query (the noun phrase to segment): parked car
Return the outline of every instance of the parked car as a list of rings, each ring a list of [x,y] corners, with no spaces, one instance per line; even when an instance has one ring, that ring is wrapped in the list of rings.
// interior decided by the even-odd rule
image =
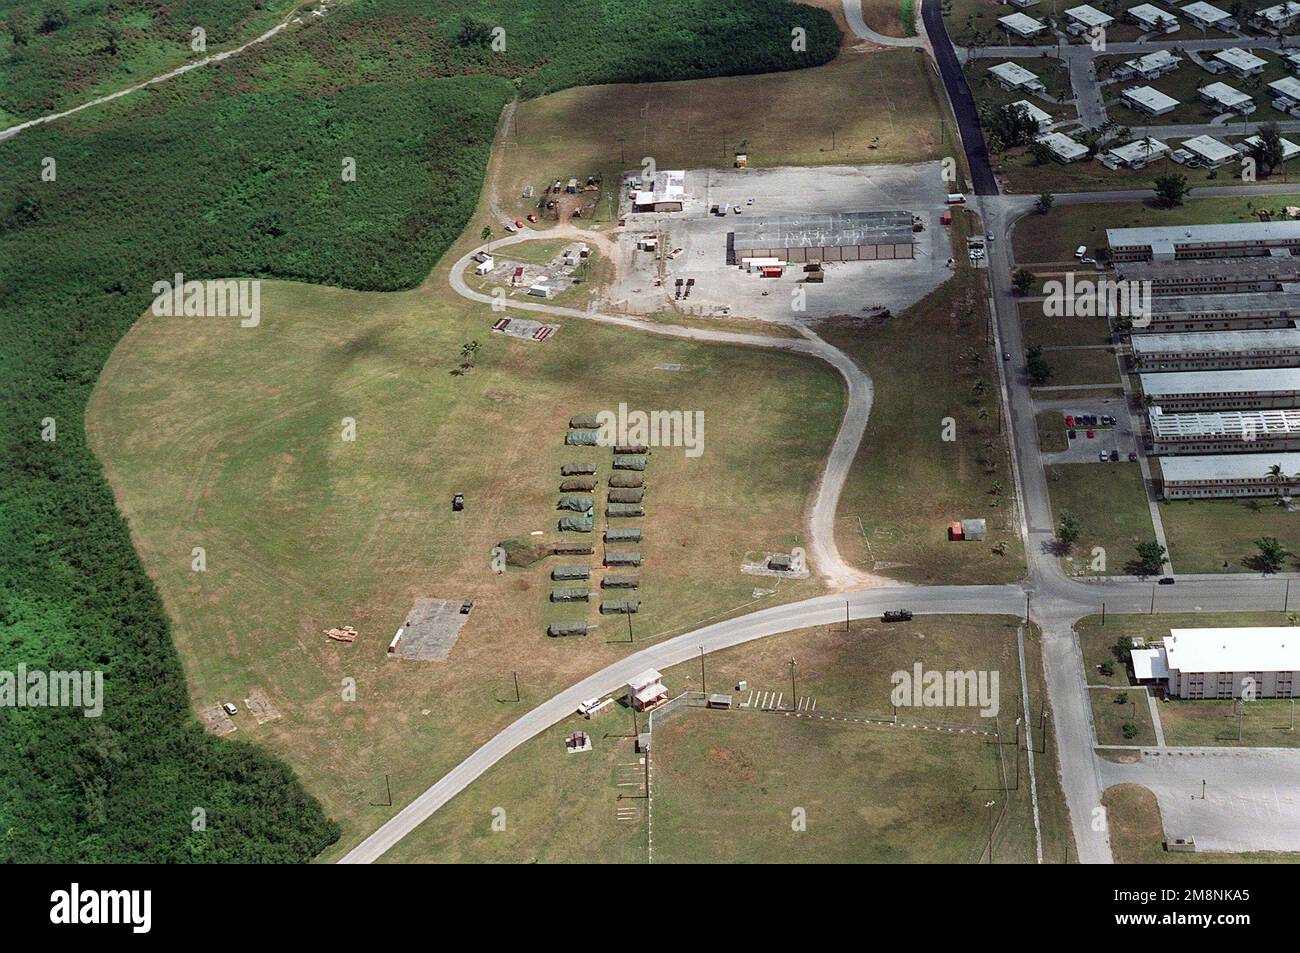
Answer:
[[[1107,462],[1109,459],[1109,454],[1104,450],[1099,452],[1098,457],[1099,462]]]
[[[459,512],[464,510],[464,495],[461,493],[455,493],[453,497],[452,508],[454,512]]]
[[[1067,427],[1073,427],[1075,423],[1075,416],[1067,414],[1065,417],[1065,422]]]
[[[1135,452],[1129,452],[1128,457],[1128,462],[1137,462],[1138,458],[1138,454]]]
[[[1068,437],[1071,441],[1077,439],[1077,430],[1071,428],[1068,432]]]
[[[1111,462],[1118,462],[1120,458],[1119,451],[1113,449],[1110,453],[1109,458]]]
[[[1171,585],[1175,584],[1176,580],[1172,577],[1164,577],[1159,580],[1159,585]]]
[[[910,621],[913,616],[912,610],[902,609],[888,610],[882,615],[882,621],[889,622]]]
[[[238,708],[232,703],[229,702],[223,703],[222,707],[226,714],[230,716],[235,716],[238,712]]]
[[[1089,440],[1095,438],[1095,431],[1089,428],[1086,432],[1086,436]]]
[[[474,604],[473,600],[465,600],[460,609],[460,614],[464,614],[466,615],[470,614]]]

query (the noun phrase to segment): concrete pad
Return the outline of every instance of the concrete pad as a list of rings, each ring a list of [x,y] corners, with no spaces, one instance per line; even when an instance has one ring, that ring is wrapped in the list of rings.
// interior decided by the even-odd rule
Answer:
[[[421,598],[416,600],[403,625],[401,638],[392,654],[400,659],[423,661],[440,661],[449,654],[469,616],[460,612],[463,600],[442,600],[427,598]]]

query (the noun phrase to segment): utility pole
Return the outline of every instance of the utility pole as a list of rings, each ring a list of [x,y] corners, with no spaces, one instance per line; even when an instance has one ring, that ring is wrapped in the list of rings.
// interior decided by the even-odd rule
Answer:
[[[796,710],[797,706],[797,694],[795,673],[796,665],[796,660],[792,657],[790,660],[790,666],[792,693],[792,710]]]
[[[391,807],[393,803],[391,793],[391,786],[389,774],[385,774],[387,806]]]
[[[629,637],[628,642],[633,644],[634,640],[632,621],[632,615],[630,611],[627,614]]]
[[[850,611],[849,600],[845,599],[846,619],[846,626],[845,631],[848,632],[850,631]]]
[[[988,854],[990,866],[993,862],[993,813],[992,809],[996,802],[993,800],[988,800],[985,806],[988,812],[989,827],[988,828]]]
[[[700,658],[701,680],[701,693],[706,694],[707,692],[705,678],[705,652],[703,646],[700,646]]]
[[[1101,606],[1101,625],[1104,627],[1106,623],[1106,606],[1104,601]]]
[[[1026,592],[1025,624],[1030,624],[1030,593]]]
[[[1286,579],[1286,587],[1284,599],[1284,613],[1288,611],[1289,607],[1289,599],[1290,579]]]
[[[516,703],[521,701],[519,680],[519,676],[517,671],[513,671],[513,678],[516,698],[515,699]]]
[[[1154,614],[1155,601],[1156,595],[1156,587],[1153,583],[1151,597],[1150,614]]]

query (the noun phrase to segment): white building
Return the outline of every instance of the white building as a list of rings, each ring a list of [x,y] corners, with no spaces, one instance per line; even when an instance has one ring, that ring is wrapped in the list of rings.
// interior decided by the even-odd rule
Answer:
[[[1113,260],[1118,261],[1223,258],[1269,255],[1300,254],[1300,221],[1276,221],[1272,222],[1247,222],[1178,226],[1153,226],[1107,229],[1107,238]]]
[[[1135,676],[1142,680],[1153,680],[1172,697],[1189,699],[1272,698],[1293,698],[1296,672],[1300,672],[1300,627],[1242,627],[1232,628],[1172,629],[1162,643],[1132,651]]]
[[[1179,101],[1149,86],[1140,86],[1127,89],[1122,92],[1122,98],[1129,107],[1152,116],[1159,116],[1172,111],[1179,105]]]
[[[1224,69],[1241,78],[1262,74],[1267,65],[1267,61],[1246,50],[1236,47],[1215,52],[1207,65],[1211,72],[1218,72]],[[1214,65],[1221,69],[1213,69]]]
[[[1167,499],[1194,499],[1292,496],[1300,486],[1300,453],[1252,453],[1165,457],[1160,460],[1162,496]],[[1269,475],[1274,464],[1281,468],[1280,480],[1271,479]]]
[[[1003,87],[1009,90],[1020,90],[1034,92],[1045,92],[1045,86],[1034,73],[1015,63],[1009,61],[993,66],[988,70]]]
[[[1088,151],[1087,148],[1070,137],[1058,132],[1050,132],[1038,137],[1036,141],[1045,145],[1051,152],[1056,161],[1065,164],[1086,157]]]
[[[1138,25],[1145,32],[1174,33],[1181,29],[1181,22],[1172,14],[1149,3],[1143,3],[1129,9],[1127,13]]]
[[[1287,69],[1291,72],[1296,73],[1300,73],[1300,51],[1285,51],[1281,53],[1282,58]]]
[[[1181,148],[1191,153],[1207,167],[1215,168],[1229,162],[1240,158],[1236,149],[1208,135],[1202,135],[1182,142]]]
[[[1239,410],[1290,409],[1300,407],[1300,368],[1271,368],[1209,371],[1186,371],[1163,373],[1144,373],[1139,376],[1142,394],[1165,412],[1205,412]]]
[[[999,23],[1005,30],[1024,38],[1030,38],[1046,30],[1046,24],[1023,13],[1018,12],[998,18]]]
[[[1292,0],[1257,11],[1250,17],[1250,21],[1253,26],[1268,32],[1279,33],[1293,25],[1300,19],[1300,4]]]
[[[643,711],[654,707],[668,698],[668,692],[662,681],[662,676],[660,672],[654,669],[648,669],[628,681],[626,697],[629,704],[638,710]]]
[[[1287,76],[1267,84],[1269,94],[1272,98],[1274,107],[1284,112],[1291,112],[1300,102],[1300,79],[1291,76]]]
[[[1148,81],[1175,71],[1183,60],[1165,49],[1126,61],[1114,73],[1115,78],[1122,80],[1135,77]]]
[[[1233,112],[1246,116],[1257,108],[1251,96],[1221,82],[1215,82],[1202,87],[1197,91],[1200,99],[1210,105],[1218,113]]]
[[[1229,13],[1209,3],[1200,0],[1180,8],[1182,12],[1195,27],[1202,29],[1218,29],[1228,31],[1236,28],[1237,22]]]
[[[673,170],[658,172],[654,175],[649,189],[637,188],[632,192],[632,208],[634,212],[662,212],[683,211],[685,196],[685,170]]]
[[[1283,153],[1283,161],[1288,161],[1300,154],[1300,146],[1283,137],[1279,137]],[[1253,135],[1246,138],[1235,147],[1243,158],[1249,155],[1251,147],[1258,146],[1263,142],[1258,135]]]
[[[1065,10],[1064,14],[1068,21],[1066,30],[1073,35],[1079,35],[1094,29],[1104,29],[1110,26],[1114,21],[1114,17],[1100,11],[1088,4],[1084,4]]]
[[[1134,169],[1140,169],[1169,152],[1170,148],[1167,143],[1150,137],[1146,137],[1109,150],[1103,155],[1103,162],[1110,167],[1124,167]]]
[[[1053,123],[1053,118],[1049,113],[1027,100],[1021,100],[1010,104],[1010,107],[1022,110],[1036,123],[1040,131],[1044,130]]]
[[[492,256],[488,255],[484,255],[477,259],[477,263],[475,267],[475,274],[481,276],[485,275],[494,269],[494,260]]]

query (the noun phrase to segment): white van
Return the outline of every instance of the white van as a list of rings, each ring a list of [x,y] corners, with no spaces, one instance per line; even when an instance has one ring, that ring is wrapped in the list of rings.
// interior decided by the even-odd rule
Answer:
[[[946,196],[945,204],[949,205],[962,204],[965,202],[964,194],[958,193],[951,193]]]
[[[1081,260],[1087,255],[1087,245],[1081,245],[1076,248],[1074,255],[1075,259]]]

